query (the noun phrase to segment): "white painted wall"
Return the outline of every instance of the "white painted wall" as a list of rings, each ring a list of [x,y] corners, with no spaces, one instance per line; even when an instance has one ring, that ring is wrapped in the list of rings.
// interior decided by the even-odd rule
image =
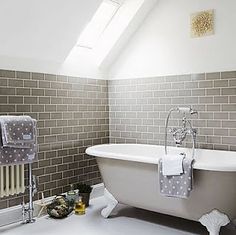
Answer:
[[[89,55],[84,55],[84,53],[78,54],[81,51],[75,53],[71,51],[75,45],[79,35],[93,15],[97,9],[102,0],[69,0],[71,1],[61,0],[0,0],[0,27],[1,31],[0,35],[0,69],[4,69],[26,71],[61,74],[94,78],[105,78],[95,64],[89,59]],[[72,57],[68,58],[69,53]]]
[[[236,0],[230,0],[224,1],[220,0],[159,0],[155,7],[129,42],[114,64],[110,68],[109,79],[144,77],[177,74],[182,74],[206,72],[232,70],[236,70],[236,29],[235,25],[236,19]],[[190,14],[199,11],[209,9],[215,9],[215,35],[199,38],[190,38]]]
[[[132,35],[140,25],[149,12],[153,7],[158,0],[121,0],[122,4],[114,17],[97,42],[95,47],[92,49],[84,48],[75,46],[68,57],[64,62],[61,68],[60,73],[67,74],[78,74],[83,77],[93,77],[103,79],[107,79],[107,71],[110,65],[117,57],[122,50],[124,46],[129,40]]]
[[[52,61],[61,62],[65,59],[77,40],[78,36],[92,16],[101,2],[101,0],[70,0],[70,2],[63,0],[11,0],[0,0],[0,26],[1,30],[0,45],[0,55],[18,58],[29,58]]]
[[[125,0],[112,20],[99,40],[94,51],[96,62],[100,68],[108,69],[112,63],[113,63],[128,41],[133,34],[139,27],[142,22],[148,14],[158,0]]]
[[[75,47],[69,54],[65,61],[60,63],[53,61],[43,60],[28,58],[20,58],[4,56],[0,56],[0,69],[12,70],[21,71],[35,72],[55,74],[59,74],[68,76],[83,77],[88,78],[103,79],[107,79],[107,74],[103,69],[103,71],[99,69],[92,56],[89,52],[84,53],[83,49],[78,49]]]

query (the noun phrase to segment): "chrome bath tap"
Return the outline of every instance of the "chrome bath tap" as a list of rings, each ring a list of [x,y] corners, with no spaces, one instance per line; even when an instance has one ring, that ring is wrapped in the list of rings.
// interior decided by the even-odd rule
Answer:
[[[183,114],[182,123],[182,127],[178,128],[170,128],[169,132],[173,135],[173,138],[175,142],[176,146],[181,146],[187,135],[191,135],[193,144],[193,158],[196,145],[196,138],[197,130],[194,128],[192,128],[192,124],[191,123],[186,117],[186,113],[188,113],[192,115],[195,114],[197,114],[197,111],[193,110],[192,108],[186,107],[178,107],[176,108],[170,109],[170,110],[167,116],[165,128],[165,154],[167,154],[167,142],[168,124],[170,116],[173,111],[182,112]]]
[[[172,133],[174,140],[177,146],[183,145],[182,144],[182,143],[185,139],[188,134],[192,135],[194,138],[194,144],[195,146],[196,136],[197,131],[194,127],[193,129],[191,123],[189,120],[188,121],[185,115],[182,120],[182,127],[178,128],[171,128],[170,127],[169,132]],[[187,123],[189,126],[189,128],[187,128]]]

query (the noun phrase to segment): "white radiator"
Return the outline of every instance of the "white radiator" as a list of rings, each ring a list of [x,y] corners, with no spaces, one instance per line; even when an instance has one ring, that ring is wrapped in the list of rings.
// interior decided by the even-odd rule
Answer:
[[[6,196],[14,195],[15,194],[24,193],[25,189],[24,180],[24,164],[20,164],[22,165],[14,165],[4,166],[0,166],[0,198]]]

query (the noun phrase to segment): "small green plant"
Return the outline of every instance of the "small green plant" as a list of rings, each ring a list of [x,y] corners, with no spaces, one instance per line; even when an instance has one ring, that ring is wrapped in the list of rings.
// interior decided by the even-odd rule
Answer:
[[[93,188],[89,185],[85,184],[78,183],[80,184],[76,184],[75,187],[75,188],[79,190],[79,193],[91,193],[92,189]]]

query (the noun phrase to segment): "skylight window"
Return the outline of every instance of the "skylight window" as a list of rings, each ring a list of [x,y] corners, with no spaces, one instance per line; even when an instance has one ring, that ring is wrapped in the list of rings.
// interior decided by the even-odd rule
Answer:
[[[90,49],[92,49],[96,44],[99,38],[102,34],[111,21],[114,16],[118,10],[120,6],[119,2],[114,0],[104,0],[101,4],[89,23],[88,24],[83,31],[80,36],[77,43],[77,46],[84,47]]]

